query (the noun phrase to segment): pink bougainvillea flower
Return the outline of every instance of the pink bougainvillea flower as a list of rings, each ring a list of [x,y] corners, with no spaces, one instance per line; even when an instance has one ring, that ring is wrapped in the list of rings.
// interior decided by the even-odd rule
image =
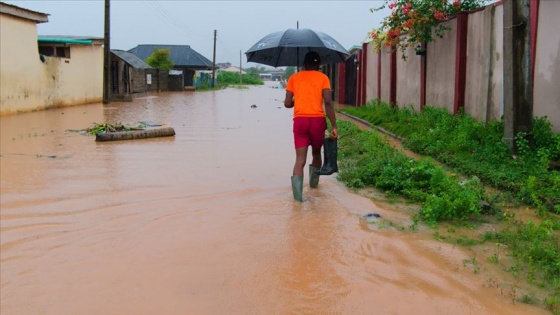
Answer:
[[[402,11],[406,14],[408,14],[411,10],[411,3],[407,3],[403,8]]]

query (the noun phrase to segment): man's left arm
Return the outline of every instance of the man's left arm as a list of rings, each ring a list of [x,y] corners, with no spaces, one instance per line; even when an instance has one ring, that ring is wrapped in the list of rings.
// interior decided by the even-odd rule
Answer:
[[[287,108],[293,108],[294,106],[293,92],[286,90],[286,93],[284,102],[284,106]]]

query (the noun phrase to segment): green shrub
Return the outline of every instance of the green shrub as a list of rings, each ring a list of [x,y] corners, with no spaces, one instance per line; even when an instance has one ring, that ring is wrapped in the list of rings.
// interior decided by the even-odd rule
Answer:
[[[401,152],[394,150],[387,141],[380,137],[376,132],[359,130],[355,125],[341,120],[338,125],[341,136],[339,140],[340,146],[339,152],[341,169],[338,178],[350,187],[375,187],[390,194],[400,195],[414,201],[424,203],[419,213],[421,219],[432,225],[444,220],[464,220],[478,216],[481,212],[480,202],[483,197],[483,189],[478,179],[474,179],[461,183],[458,178],[449,174],[441,167],[429,159],[416,160],[407,156]]]
[[[511,193],[521,202],[555,213],[560,213],[560,175],[558,171],[549,170],[550,164],[560,159],[560,135],[553,133],[550,122],[544,117],[538,117],[533,120],[532,128],[529,133],[516,134],[517,152],[511,152],[503,140],[503,122],[495,121],[484,124],[465,114],[452,115],[442,108],[425,107],[421,112],[417,112],[411,107],[401,108],[377,101],[373,101],[362,107],[343,109],[346,113],[363,119],[405,138],[404,145],[414,152],[431,157],[452,167],[457,171],[470,176],[476,176],[485,184]]]
[[[227,71],[223,71],[217,74],[217,80],[218,84],[226,85],[263,85],[264,83],[263,81],[257,78],[251,76],[247,74],[242,74],[240,82],[240,77],[238,73]]]

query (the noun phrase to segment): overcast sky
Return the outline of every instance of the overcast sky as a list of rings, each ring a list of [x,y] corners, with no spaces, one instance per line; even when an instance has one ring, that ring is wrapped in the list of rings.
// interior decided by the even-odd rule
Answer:
[[[229,62],[239,67],[241,51],[243,67],[261,66],[260,64],[246,63],[245,51],[268,33],[294,28],[308,28],[329,34],[348,50],[354,45],[361,45],[372,28],[378,27],[388,11],[371,12],[370,9],[381,6],[384,1],[296,1],[275,1],[265,0],[243,1],[226,0],[222,1],[207,0],[202,1],[177,0],[173,1],[151,0],[111,0],[110,4],[111,30],[110,45],[112,49],[128,50],[140,44],[162,44],[189,45],[193,49],[213,61],[214,31],[217,30],[216,51],[216,63]],[[3,2],[31,10],[49,14],[49,22],[38,24],[38,35],[66,35],[104,37],[104,0],[63,0],[55,1],[35,0],[17,1],[3,0]]]

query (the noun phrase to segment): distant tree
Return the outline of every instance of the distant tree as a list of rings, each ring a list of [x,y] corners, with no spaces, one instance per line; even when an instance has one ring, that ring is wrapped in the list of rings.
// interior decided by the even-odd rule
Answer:
[[[251,67],[246,69],[245,68],[246,73],[251,76],[255,78],[259,78],[261,76],[259,76],[261,72],[259,71],[258,67]]]
[[[295,67],[291,66],[288,66],[285,71],[282,77],[282,78],[286,80],[292,75],[295,73]]]
[[[170,53],[169,49],[155,49],[152,54],[152,55],[147,58],[146,61],[147,64],[154,68],[165,69],[169,70],[173,68],[174,65],[172,60],[169,58]]]

